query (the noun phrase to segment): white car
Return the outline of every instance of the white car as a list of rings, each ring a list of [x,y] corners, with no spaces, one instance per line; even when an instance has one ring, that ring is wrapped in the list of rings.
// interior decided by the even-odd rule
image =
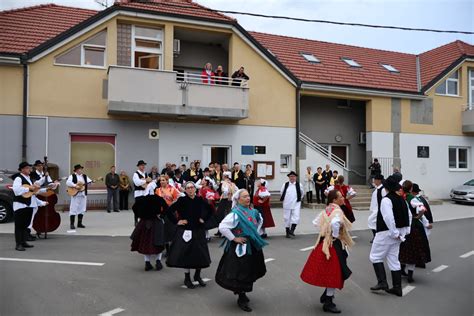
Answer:
[[[470,179],[472,180],[468,181],[462,185],[455,188],[451,190],[450,196],[453,201],[458,202],[470,203],[474,203],[474,179]]]

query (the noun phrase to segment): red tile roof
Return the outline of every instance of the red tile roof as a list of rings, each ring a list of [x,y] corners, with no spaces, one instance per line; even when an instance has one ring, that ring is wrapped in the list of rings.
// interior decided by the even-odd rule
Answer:
[[[54,4],[42,5],[6,11],[0,11],[0,53],[24,53],[34,48],[74,26],[97,13],[97,11],[56,5]]]

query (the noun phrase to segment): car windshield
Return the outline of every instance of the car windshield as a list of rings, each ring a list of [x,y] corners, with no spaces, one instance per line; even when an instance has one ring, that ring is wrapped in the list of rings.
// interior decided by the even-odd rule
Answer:
[[[463,184],[469,186],[474,186],[474,179],[473,179],[469,181],[465,183]]]

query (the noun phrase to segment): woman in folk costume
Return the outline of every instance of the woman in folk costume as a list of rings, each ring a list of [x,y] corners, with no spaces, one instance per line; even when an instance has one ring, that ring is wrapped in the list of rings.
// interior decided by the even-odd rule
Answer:
[[[431,255],[430,248],[425,226],[429,227],[429,221],[423,216],[426,209],[424,205],[418,201],[412,193],[413,183],[408,180],[404,180],[402,188],[406,195],[406,200],[412,215],[412,219],[410,232],[405,241],[401,243],[400,248],[399,258],[401,265],[401,274],[407,276],[407,281],[410,283],[414,282],[413,275],[416,266],[422,266],[431,261]],[[408,270],[408,273],[405,272],[405,266]]]
[[[208,230],[218,227],[219,223],[225,217],[223,216],[219,218],[216,216],[217,214],[215,205],[217,200],[219,199],[219,195],[213,187],[212,182],[210,177],[204,177],[200,182],[201,187],[198,194],[206,203],[208,203],[212,210],[213,215],[206,223],[206,237],[209,242],[211,238],[210,238]]]
[[[303,180],[304,180],[304,189],[307,193],[306,194],[306,199],[307,203],[313,203],[313,198],[312,200],[314,187],[313,177],[314,175],[312,171],[310,166],[308,166]]]
[[[253,204],[255,209],[259,211],[263,218],[263,224],[261,229],[262,233],[261,238],[267,238],[266,228],[275,227],[274,219],[273,219],[270,207],[270,199],[271,195],[266,186],[266,182],[264,179],[260,179],[260,180],[256,182],[257,187],[257,191],[255,193],[253,197]]]
[[[157,179],[158,183],[158,186],[154,185],[150,185],[156,195],[162,197],[165,201],[168,207],[172,204],[179,198],[180,194],[179,190],[174,186],[169,184],[169,180],[167,176],[162,175]],[[176,227],[165,215],[164,220],[164,226],[165,232],[164,236],[165,240],[165,247],[166,251],[165,256],[168,256],[170,248],[170,243],[174,236],[176,232]]]
[[[149,194],[140,199],[137,199],[133,207],[133,210],[136,216],[140,219],[136,226],[134,231],[131,236],[132,242],[131,247],[131,251],[136,251],[144,255],[145,263],[145,272],[154,269],[150,261],[156,256],[156,270],[161,270],[163,267],[161,261],[161,254],[164,248],[165,241],[164,238],[164,223],[162,217],[165,214],[168,207],[164,199],[156,195],[151,190],[151,194]]]
[[[337,313],[341,312],[333,302],[335,289],[342,289],[345,281],[352,273],[346,264],[346,260],[348,255],[345,249],[353,246],[354,242],[349,234],[351,227],[351,223],[346,217],[340,207],[344,202],[344,198],[340,191],[334,190],[328,193],[328,205],[325,210],[321,212],[313,222],[320,230],[316,247],[310,255],[301,273],[301,279],[305,282],[312,285],[327,288],[320,299],[324,312]]]
[[[170,221],[178,225],[176,233],[171,244],[170,253],[166,262],[169,267],[182,268],[185,270],[185,276],[184,285],[190,289],[196,288],[190,277],[190,269],[195,269],[194,280],[202,287],[206,286],[200,275],[201,269],[209,267],[211,262],[205,231],[205,223],[212,215],[211,207],[200,197],[196,196],[196,188],[194,183],[190,181],[185,184],[186,196],[178,198],[178,200],[169,207],[167,214]]]
[[[224,252],[216,272],[216,283],[225,289],[229,290],[238,296],[237,305],[244,311],[249,312],[253,310],[248,305],[250,300],[245,293],[253,291],[253,283],[266,274],[266,268],[262,248],[268,244],[260,236],[258,232],[262,224],[263,220],[259,212],[250,208],[250,196],[247,190],[241,188],[232,196],[233,204],[232,211],[224,219],[219,226],[219,230],[226,239],[223,244],[224,246]]]
[[[238,190],[237,186],[231,181],[231,177],[232,173],[229,171],[223,171],[223,179],[219,186],[218,192],[220,196],[219,203],[217,207],[217,211],[216,218],[224,218],[230,211],[232,207],[232,197],[234,193]],[[214,236],[220,237],[221,235],[219,231]]]
[[[341,175],[339,175],[337,180],[337,184],[334,185],[334,189],[340,191],[343,197],[344,197],[344,202],[342,206],[341,204],[341,208],[344,213],[344,214],[349,220],[352,224],[355,220],[355,218],[350,201],[351,199],[355,197],[357,193],[353,190],[353,188],[349,186],[344,184],[344,177]]]

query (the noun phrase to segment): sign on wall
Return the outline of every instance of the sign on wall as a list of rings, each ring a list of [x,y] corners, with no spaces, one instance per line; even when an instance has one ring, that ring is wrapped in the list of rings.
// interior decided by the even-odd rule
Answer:
[[[255,154],[266,154],[266,146],[255,146]]]
[[[429,146],[418,146],[417,149],[417,157],[420,158],[429,158]]]
[[[246,145],[242,145],[241,148],[241,154],[244,155],[253,155],[254,153],[254,146]]]

